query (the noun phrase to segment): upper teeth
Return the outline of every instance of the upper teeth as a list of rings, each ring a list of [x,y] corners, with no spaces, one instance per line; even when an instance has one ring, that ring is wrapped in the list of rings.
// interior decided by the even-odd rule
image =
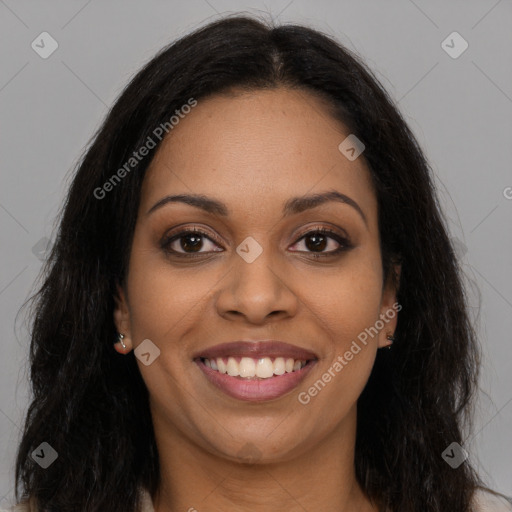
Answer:
[[[269,357],[255,359],[248,357],[242,357],[239,362],[233,357],[228,357],[227,362],[221,357],[213,359],[203,359],[205,365],[212,369],[235,377],[238,376],[246,378],[256,377],[263,378],[269,378],[275,375],[280,375],[299,370],[306,365],[306,360],[296,360],[289,358],[278,357],[273,360]]]

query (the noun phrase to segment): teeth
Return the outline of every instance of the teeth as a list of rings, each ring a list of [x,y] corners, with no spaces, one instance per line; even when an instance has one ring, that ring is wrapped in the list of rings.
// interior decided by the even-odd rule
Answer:
[[[268,378],[273,376],[273,364],[270,358],[267,357],[259,359],[256,365],[256,376],[260,378]]]
[[[228,359],[227,368],[227,374],[231,376],[239,376],[239,366],[237,362],[233,357],[229,357]]]
[[[256,376],[256,367],[255,360],[247,357],[243,357],[239,364],[239,376],[248,378]]]
[[[218,358],[217,357],[216,362],[218,369],[219,372],[224,374],[228,372],[227,371],[226,365],[222,359],[223,358]]]
[[[234,377],[251,378],[257,377],[261,379],[271,378],[275,375],[281,375],[299,370],[305,366],[308,361],[302,360],[296,360],[289,358],[278,357],[273,360],[269,357],[255,359],[248,357],[242,357],[239,362],[233,357],[228,357],[227,362],[222,358],[210,359],[203,359],[204,364],[212,369]]]
[[[273,364],[273,373],[276,375],[281,375],[285,373],[285,362],[284,358],[280,357],[276,358]]]

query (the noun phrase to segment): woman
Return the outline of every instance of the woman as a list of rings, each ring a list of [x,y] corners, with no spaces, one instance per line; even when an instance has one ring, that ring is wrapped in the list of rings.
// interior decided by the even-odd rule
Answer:
[[[27,416],[16,465],[17,498],[23,511],[208,511],[341,510],[411,512],[510,510],[505,500],[479,489],[482,485],[462,451],[464,421],[468,418],[479,366],[476,340],[466,312],[460,274],[436,197],[429,168],[416,140],[378,81],[357,57],[326,36],[302,26],[269,27],[249,17],[229,17],[205,27],[165,48],[136,75],[110,112],[78,168],[68,196],[44,283],[37,297],[31,348],[31,378],[34,395]]]

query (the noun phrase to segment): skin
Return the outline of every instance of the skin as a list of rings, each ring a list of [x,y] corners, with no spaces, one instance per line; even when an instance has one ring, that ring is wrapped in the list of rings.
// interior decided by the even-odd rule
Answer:
[[[385,335],[396,330],[396,314],[307,405],[298,402],[298,392],[307,391],[350,347],[364,329],[371,326],[396,303],[396,291],[390,280],[384,285],[379,241],[377,201],[364,158],[349,161],[337,148],[350,133],[328,114],[327,106],[311,93],[283,88],[263,91],[235,92],[201,100],[163,142],[144,179],[125,289],[120,288],[114,317],[118,331],[125,335],[126,350],[117,344],[118,352],[127,353],[149,338],[162,352],[148,367],[136,359],[148,390],[161,467],[161,485],[153,500],[156,512],[196,511],[376,511],[355,480],[354,457],[357,400],[368,380],[378,349],[390,344]],[[242,339],[277,339],[309,349],[318,355],[317,364],[298,388],[278,399],[259,403],[245,402],[229,397],[209,383],[192,359],[195,352],[215,344]],[[198,259],[179,258],[162,250],[161,239],[196,225],[206,232]],[[286,218],[281,210],[286,199],[330,190],[341,192],[357,202],[367,221],[351,205],[332,201]],[[203,194],[224,202],[231,213],[224,218],[182,203],[169,203],[147,215],[147,211],[167,194]],[[353,247],[336,255],[315,260],[314,254],[329,253],[341,245],[331,237],[318,250],[304,234],[319,227],[331,228],[342,237],[347,233]],[[248,235],[255,239],[264,251],[253,263],[247,263],[235,250]],[[197,255],[182,237],[169,246],[179,253]],[[258,461],[250,465],[241,458],[248,445]]]

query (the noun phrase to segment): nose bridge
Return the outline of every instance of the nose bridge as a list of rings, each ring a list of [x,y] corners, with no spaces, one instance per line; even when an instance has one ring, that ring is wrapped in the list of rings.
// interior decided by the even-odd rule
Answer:
[[[233,253],[232,270],[219,296],[217,306],[221,315],[230,312],[237,312],[245,316],[252,321],[260,321],[270,314],[279,311],[284,311],[291,315],[295,309],[295,299],[284,274],[280,271],[267,237],[264,241],[261,234],[257,239],[251,236],[246,237],[236,248],[237,252]]]
[[[259,243],[254,237],[247,237],[236,249],[238,261],[235,258],[235,271],[239,277],[237,284],[247,285],[263,289],[269,292],[274,288],[274,282],[276,279],[275,258],[269,243],[265,240],[264,245]]]

